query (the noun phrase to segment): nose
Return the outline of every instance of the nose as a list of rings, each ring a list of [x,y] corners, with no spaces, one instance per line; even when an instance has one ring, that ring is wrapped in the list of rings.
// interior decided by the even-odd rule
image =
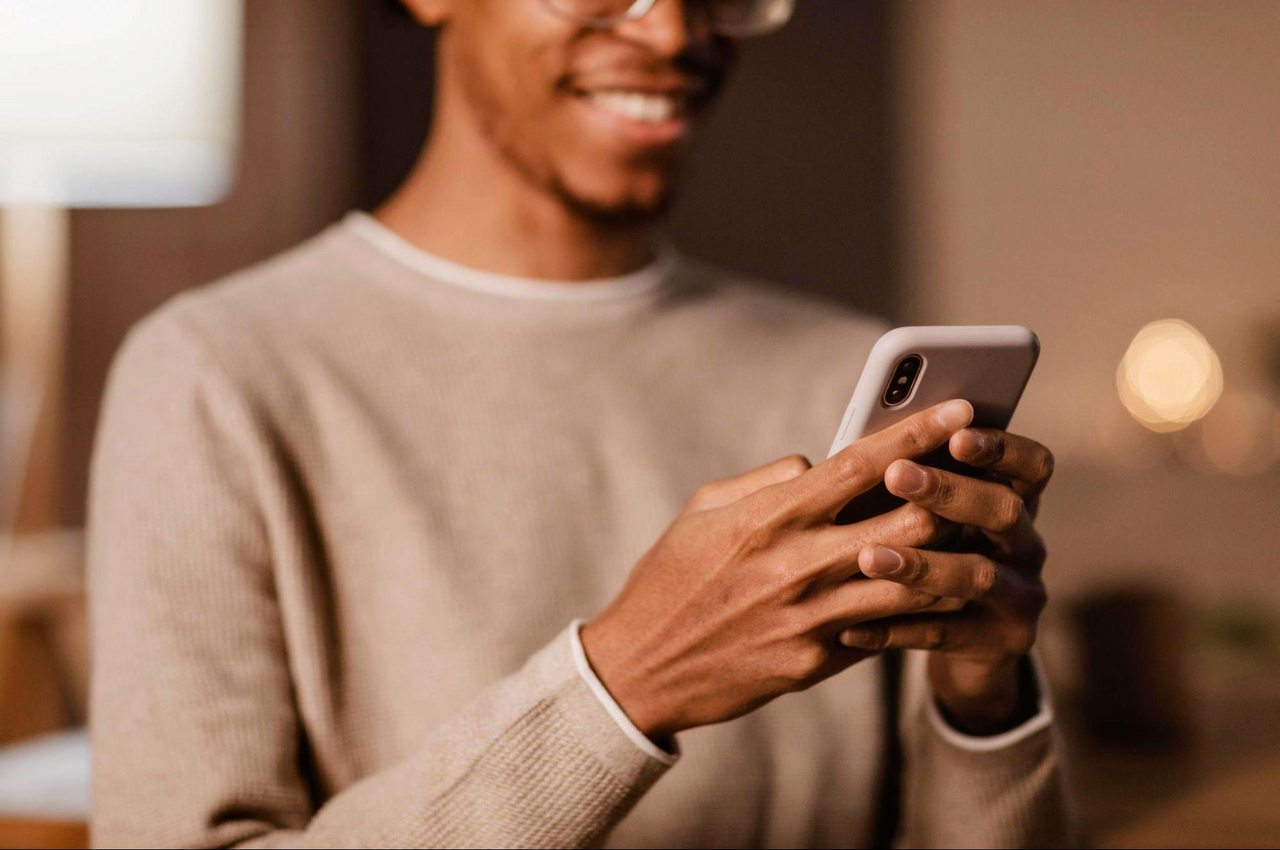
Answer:
[[[657,54],[668,57],[676,57],[687,51],[693,42],[706,40],[707,34],[704,14],[690,15],[688,7],[699,5],[685,0],[657,0],[648,13],[635,20],[627,21],[617,26],[618,33],[627,39],[645,44]]]

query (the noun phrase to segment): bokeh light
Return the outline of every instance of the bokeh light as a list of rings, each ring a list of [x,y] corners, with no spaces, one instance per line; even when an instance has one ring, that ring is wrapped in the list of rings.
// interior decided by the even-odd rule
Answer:
[[[1120,398],[1125,407],[1136,420],[1153,431],[1168,432],[1179,430],[1205,416],[1218,400],[1223,391],[1223,374],[1219,358],[1204,336],[1188,323],[1173,318],[1153,322],[1143,327],[1130,343],[1117,371],[1116,381]]]
[[[1224,395],[1211,414],[1205,418],[1200,430],[1203,456],[1216,471],[1239,476],[1258,475],[1269,469],[1276,460],[1280,447],[1277,443],[1275,406],[1267,397],[1255,392],[1238,392]]]

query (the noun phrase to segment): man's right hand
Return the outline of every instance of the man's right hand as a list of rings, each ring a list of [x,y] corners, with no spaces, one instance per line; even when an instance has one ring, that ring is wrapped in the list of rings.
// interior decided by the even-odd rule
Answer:
[[[925,547],[945,533],[944,522],[926,509],[909,504],[854,525],[834,525],[836,515],[852,498],[882,482],[886,470],[896,459],[918,457],[942,445],[973,418],[969,403],[951,400],[854,443],[816,467],[796,454],[750,472],[702,486],[659,540],[635,566],[623,590],[599,616],[584,627],[580,638],[595,673],[638,729],[659,742],[684,729],[728,720],[749,712],[780,695],[806,688],[875,653],[843,647],[837,637],[843,629],[864,621],[921,611],[938,603],[938,598],[890,581],[859,578],[858,555],[868,544]]]

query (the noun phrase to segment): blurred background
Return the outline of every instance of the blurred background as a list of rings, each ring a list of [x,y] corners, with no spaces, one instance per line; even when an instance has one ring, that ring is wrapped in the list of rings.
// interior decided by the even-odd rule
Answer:
[[[1014,425],[1056,450],[1059,472],[1042,508],[1052,600],[1042,637],[1085,823],[1098,846],[1276,846],[1280,837],[1280,559],[1280,4],[1272,0],[913,0],[801,0],[795,21],[778,35],[747,45],[740,73],[700,144],[672,230],[685,251],[908,323],[1022,323],[1039,332],[1043,358]],[[422,143],[431,104],[432,38],[381,0],[129,0],[45,3],[50,45],[117,52],[101,22],[71,22],[94,6],[124,21],[158,7],[193,9],[189,50],[157,49],[156,62],[192,65],[147,95],[169,122],[188,120],[202,140],[198,151],[146,148],[141,156],[58,151],[77,180],[40,184],[20,93],[39,89],[4,32],[21,0],[0,0],[0,554],[0,846],[81,846],[88,759],[82,733],[88,672],[81,549],[88,464],[106,369],[127,328],[170,296],[271,255],[307,237],[352,208],[376,206],[408,168]],[[142,92],[122,76],[113,99],[87,98],[86,122],[104,134],[141,111]],[[110,86],[102,66],[81,61],[67,74]]]

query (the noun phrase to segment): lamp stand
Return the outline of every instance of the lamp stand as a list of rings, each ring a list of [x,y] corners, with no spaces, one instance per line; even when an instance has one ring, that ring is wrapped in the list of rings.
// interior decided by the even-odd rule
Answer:
[[[0,208],[0,388],[5,393],[0,402],[0,493],[0,530],[9,525],[15,532],[52,530],[59,525],[60,455],[69,270],[69,211],[58,206]]]

